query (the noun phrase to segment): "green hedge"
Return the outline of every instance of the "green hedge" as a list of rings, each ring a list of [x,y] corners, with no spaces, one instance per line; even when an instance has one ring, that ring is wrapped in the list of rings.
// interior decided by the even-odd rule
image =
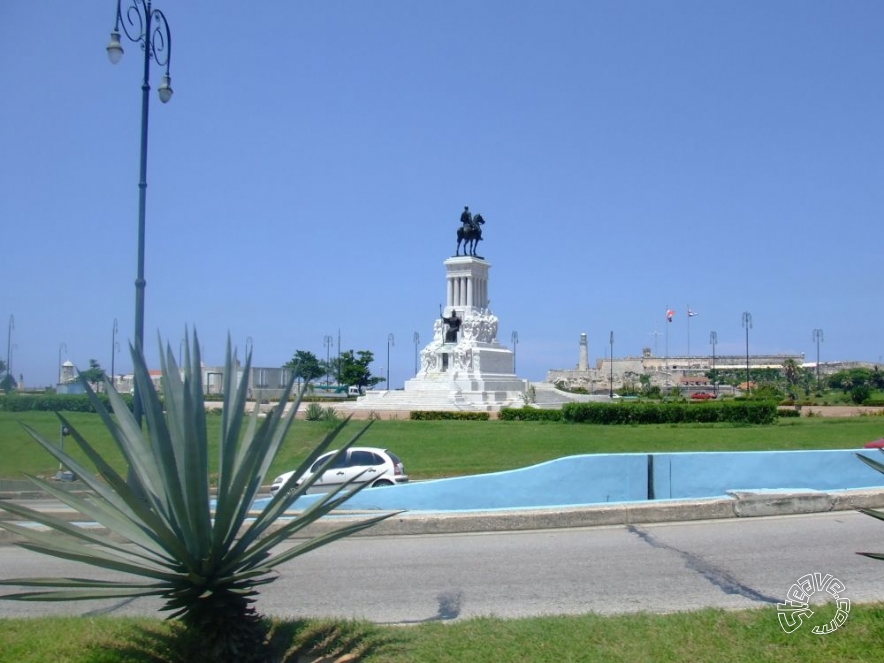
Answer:
[[[777,419],[777,404],[773,402],[745,401],[727,401],[712,403],[681,403],[677,402],[663,403],[642,402],[636,403],[573,403],[565,404],[562,409],[563,420],[567,422],[612,425],[621,424],[712,423],[773,424]]]
[[[430,420],[489,420],[489,412],[442,411],[411,411],[409,418],[413,420],[429,421]]]
[[[778,410],[776,415],[780,418],[797,418],[801,416],[801,411],[793,409],[791,410]]]
[[[522,408],[504,408],[499,411],[498,417],[500,420],[517,421],[544,421],[563,422],[563,415],[561,409],[541,409],[526,407]]]
[[[8,394],[0,397],[0,411],[13,412],[36,411],[62,411],[95,413],[87,395],[83,394]],[[132,397],[127,394],[121,396],[131,411],[132,407]],[[105,394],[98,394],[99,399],[109,408],[109,402]]]

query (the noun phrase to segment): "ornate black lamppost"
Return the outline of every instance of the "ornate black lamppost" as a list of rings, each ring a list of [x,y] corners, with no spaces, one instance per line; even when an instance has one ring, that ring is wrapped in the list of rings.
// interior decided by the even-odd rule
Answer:
[[[817,385],[817,393],[821,392],[820,371],[820,342],[824,340],[823,329],[817,328],[812,331],[812,339],[816,342],[817,358],[816,363]]]
[[[750,312],[743,312],[742,317],[742,325],[746,331],[746,384],[747,394],[751,393],[749,360],[749,331],[752,327],[752,316]]]
[[[121,7],[122,0],[118,0],[115,23],[107,50],[108,56],[112,64],[118,63],[124,53],[120,41],[121,31],[131,41],[139,44],[144,54],[143,67],[140,156],[138,238],[135,327],[135,348],[138,353],[143,353],[144,317],[144,293],[146,282],[144,276],[145,230],[147,177],[147,163],[150,62],[154,61],[166,70],[157,92],[162,103],[169,102],[173,92],[170,84],[169,65],[171,53],[171,35],[167,20],[161,10],[152,8],[152,0],[130,0],[131,4],[124,13]],[[136,383],[133,401],[133,412],[137,422],[141,424],[143,411]]]

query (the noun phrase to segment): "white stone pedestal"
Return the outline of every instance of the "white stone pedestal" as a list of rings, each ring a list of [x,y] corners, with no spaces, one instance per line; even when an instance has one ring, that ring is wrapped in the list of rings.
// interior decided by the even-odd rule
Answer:
[[[514,356],[512,351],[497,341],[498,319],[488,308],[488,273],[491,265],[482,258],[467,256],[445,259],[447,296],[444,316],[449,319],[455,312],[463,321],[456,342],[445,342],[446,326],[440,318],[435,321],[433,339],[421,352],[421,367],[417,376],[406,381],[404,391],[371,391],[357,400],[356,407],[360,409],[395,410],[495,410],[504,407],[522,407],[528,386],[527,381],[519,379],[514,372]]]

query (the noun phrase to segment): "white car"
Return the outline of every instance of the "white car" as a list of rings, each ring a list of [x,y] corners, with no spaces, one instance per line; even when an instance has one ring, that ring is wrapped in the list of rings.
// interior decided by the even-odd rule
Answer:
[[[363,474],[351,485],[355,486],[367,482],[372,487],[388,486],[409,482],[402,461],[393,453],[386,449],[365,447],[352,447],[325,470],[307,492],[312,493],[330,492],[357,475]],[[317,459],[305,475],[298,479],[297,486],[313,475],[330,456],[334,455],[335,450],[324,454]],[[272,483],[270,493],[274,496],[295,472],[291,471],[276,477]]]

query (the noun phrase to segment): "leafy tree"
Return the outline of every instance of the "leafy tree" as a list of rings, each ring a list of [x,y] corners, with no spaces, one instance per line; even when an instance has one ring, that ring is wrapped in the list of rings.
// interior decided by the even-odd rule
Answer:
[[[879,371],[878,367],[876,365],[871,373],[870,378],[871,387],[875,389],[884,389],[884,372]]]
[[[737,386],[746,382],[746,368],[735,368],[716,368],[715,375],[710,371],[706,372],[706,376],[714,380],[719,384],[724,384]],[[782,382],[782,376],[781,369],[775,368],[750,368],[749,377],[749,381],[757,386],[766,385],[770,385],[775,387]]]
[[[340,385],[342,383],[339,377],[341,373],[340,368],[340,362],[338,357],[331,357],[327,362],[321,360],[320,363],[324,371],[324,375],[329,376],[335,383]]]
[[[4,374],[2,379],[0,379],[0,390],[5,391],[12,391],[17,387],[17,383],[11,374],[7,373]]]
[[[870,398],[871,394],[871,390],[867,384],[861,384],[853,387],[850,391],[849,395],[852,402],[858,405],[862,404]]]
[[[787,391],[793,399],[796,397],[796,388],[800,376],[801,368],[795,360],[790,358],[784,361],[783,366],[783,373],[787,386]]]
[[[90,491],[86,497],[61,489],[49,481],[30,477],[41,489],[113,532],[115,537],[102,536],[8,500],[0,500],[0,508],[54,530],[52,535],[0,519],[0,527],[25,539],[22,545],[31,550],[130,575],[125,579],[51,578],[2,578],[0,584],[31,589],[0,596],[4,600],[81,600],[153,596],[164,600],[163,610],[186,626],[174,660],[250,663],[277,661],[269,645],[269,624],[252,607],[258,588],[277,578],[277,566],[396,514],[387,513],[342,526],[308,540],[290,541],[291,536],[340,506],[368,483],[353,488],[350,483],[324,496],[300,514],[273,525],[299,497],[308,492],[325,467],[335,464],[365,429],[343,445],[337,439],[347,422],[332,430],[256,517],[250,518],[250,508],[299,408],[279,408],[261,421],[256,407],[249,416],[244,411],[251,357],[248,353],[239,385],[234,379],[236,360],[228,339],[221,439],[208,442],[200,351],[195,334],[192,353],[188,343],[183,377],[179,371],[171,345],[161,355],[164,402],[152,382],[144,356],[133,350],[134,372],[147,423],[144,433],[113,386],[108,393],[113,415],[80,375],[89,399],[143,490],[136,490],[101,457],[69,420],[59,415],[81,453],[95,467],[94,471],[28,426],[28,433],[52,456],[76,473]],[[296,483],[333,442],[340,447],[311,478]],[[217,492],[214,510],[210,507],[210,468],[217,468]],[[294,386],[289,380],[282,401],[286,401]],[[210,459],[210,449],[217,449],[217,458]]]
[[[340,364],[337,379],[340,384],[351,386],[357,386],[361,388],[370,387],[382,382],[385,378],[372,376],[369,367],[374,359],[373,352],[366,350],[360,350],[354,354],[354,350],[348,350],[340,354]]]
[[[80,372],[80,376],[86,381],[93,385],[96,385],[104,380],[106,376],[105,371],[100,366],[99,362],[94,359],[89,359],[89,369]]]
[[[783,392],[774,385],[770,384],[762,384],[751,391],[751,398],[757,400],[780,400],[783,396]]]
[[[301,350],[297,350],[290,361],[284,364],[283,368],[291,369],[295,378],[308,382],[325,375],[325,368],[317,357],[312,352]]]
[[[849,394],[854,387],[862,385],[871,387],[878,380],[878,376],[873,375],[875,372],[870,369],[864,368],[853,368],[840,371],[830,376],[828,380],[829,386],[833,388],[842,390],[845,394]]]
[[[625,396],[631,396],[638,395],[639,390],[636,384],[636,379],[638,378],[640,383],[640,375],[631,371],[626,371],[623,376],[622,383],[622,387],[619,391],[620,395]]]
[[[2,374],[2,378],[0,378],[0,391],[11,391],[16,388],[17,384],[13,376],[6,371],[6,362],[0,359],[0,374]]]

